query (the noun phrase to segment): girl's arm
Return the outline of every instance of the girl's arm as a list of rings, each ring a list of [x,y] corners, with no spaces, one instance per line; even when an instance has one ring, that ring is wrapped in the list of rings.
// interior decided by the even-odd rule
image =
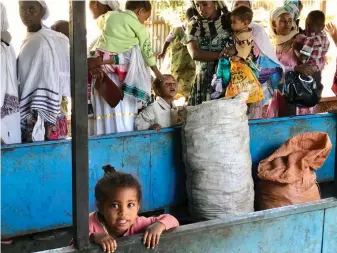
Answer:
[[[157,78],[163,81],[164,79],[164,77],[155,64],[154,66],[152,66],[150,67],[154,74],[155,74],[156,78]]]
[[[149,106],[142,110],[136,118],[135,121],[135,125],[137,130],[148,130],[156,123],[155,120],[155,116],[152,105],[149,105]]]
[[[198,43],[196,40],[192,40],[187,44],[187,48],[190,55],[193,60],[205,62],[211,62],[216,60],[219,58],[220,54],[219,52],[214,52],[204,51],[200,50]]]

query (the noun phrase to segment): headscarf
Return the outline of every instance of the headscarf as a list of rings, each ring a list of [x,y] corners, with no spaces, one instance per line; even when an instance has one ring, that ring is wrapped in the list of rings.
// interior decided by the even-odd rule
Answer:
[[[1,12],[1,40],[8,44],[9,44],[11,40],[11,36],[9,32],[7,31],[9,27],[9,25],[7,16],[7,12],[5,7],[2,2],[0,2]]]
[[[39,2],[41,6],[42,6],[45,11],[45,13],[42,19],[42,20],[46,20],[49,16],[50,12],[49,13],[49,9],[45,1],[43,0],[39,0],[36,2]]]
[[[118,1],[116,0],[99,0],[97,1],[103,5],[108,5],[111,9],[113,11],[118,11],[120,10],[120,6]]]
[[[293,38],[293,37],[299,33],[298,27],[295,22],[296,21],[293,21],[292,28],[289,34],[287,35],[277,35],[275,29],[277,28],[273,26],[274,21],[283,14],[287,13],[292,15],[293,18],[293,14],[290,12],[284,7],[279,7],[270,12],[270,35],[272,39],[273,44],[276,46],[280,45],[288,41]]]
[[[237,2],[249,2],[249,4],[250,6],[248,7],[252,8],[253,4],[252,5],[252,0],[234,0],[232,3],[232,8],[231,9],[233,12],[236,1]]]
[[[293,14],[294,18],[294,20],[297,20],[299,17],[299,11],[302,4],[300,0],[284,0],[284,6],[285,8],[288,12]]]
[[[190,21],[187,27],[187,34],[188,36],[197,37],[215,37],[221,30],[225,30],[230,29],[230,22],[229,18],[230,18],[229,12],[226,5],[222,0],[217,0],[219,1],[214,1],[216,2],[218,11],[220,11],[220,16],[218,19],[214,20],[208,20],[202,19],[202,17],[198,14],[196,15],[192,21]],[[192,6],[196,9],[197,9],[196,4],[196,0],[192,0]]]

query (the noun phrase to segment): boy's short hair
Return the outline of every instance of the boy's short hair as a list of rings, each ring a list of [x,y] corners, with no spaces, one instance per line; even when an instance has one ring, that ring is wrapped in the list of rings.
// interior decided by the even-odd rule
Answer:
[[[323,12],[319,10],[315,10],[313,11],[312,11],[308,14],[307,19],[309,19],[313,22],[310,22],[311,27],[315,29],[323,29],[325,25],[325,16],[324,12]]]
[[[243,5],[240,6],[236,8],[231,12],[231,16],[233,16],[237,17],[240,21],[245,22],[251,23],[253,19],[253,13],[252,9],[247,6]]]
[[[152,6],[150,1],[149,0],[145,1],[142,1],[128,0],[125,5],[125,9],[133,11],[134,10],[142,8],[149,12],[151,12]]]
[[[190,7],[186,10],[185,16],[187,20],[190,20],[197,12],[197,10],[195,9],[196,8]]]
[[[155,92],[159,90],[161,86],[164,82],[158,78],[155,78],[152,83],[152,87]],[[164,77],[173,77],[171,78],[176,79],[172,76],[174,75],[168,74],[163,74]]]

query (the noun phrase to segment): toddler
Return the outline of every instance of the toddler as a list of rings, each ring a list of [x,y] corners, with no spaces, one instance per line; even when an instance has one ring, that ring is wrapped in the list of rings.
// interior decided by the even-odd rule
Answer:
[[[252,38],[252,29],[248,26],[251,24],[253,17],[253,11],[248,6],[242,5],[233,10],[231,14],[231,25],[233,32],[233,36],[235,47],[235,49],[231,48],[225,48],[222,52],[226,57],[222,57],[219,61],[218,68],[216,76],[212,79],[212,86],[214,91],[211,96],[212,99],[216,99],[222,96],[230,80],[230,61],[226,58],[229,57],[231,61],[242,61],[246,62],[249,66],[253,68],[257,68],[255,64],[253,63],[252,58],[253,53],[252,48],[253,39]]]
[[[153,82],[153,88],[156,96],[156,100],[142,111],[139,114],[136,119],[136,128],[139,130],[148,130],[150,129],[158,131],[162,128],[170,127],[178,124],[178,109],[174,103],[174,97],[176,96],[178,88],[177,82],[172,75],[164,75],[164,82],[156,78]]]
[[[125,11],[110,11],[98,18],[97,23],[101,31],[101,34],[91,51],[96,52],[94,57],[88,59],[88,67],[93,73],[93,77],[102,76],[96,71],[101,72],[100,66],[104,65],[105,69],[116,73],[123,84],[123,91],[125,95],[133,96],[147,104],[150,100],[150,74],[147,67],[150,67],[157,78],[164,79],[156,65],[156,58],[153,54],[149,36],[144,24],[146,20],[150,17],[152,7],[150,1],[134,1],[130,0],[126,2]],[[111,71],[109,65],[113,66]]]
[[[325,15],[322,11],[316,10],[309,13],[306,20],[306,25],[305,30],[306,36],[302,35],[298,35],[296,40],[293,46],[295,52],[299,59],[300,63],[306,63],[310,65],[315,65],[318,67],[318,71],[320,71],[324,68],[325,62],[325,57],[330,45],[327,35],[324,31],[325,23]]]
[[[149,218],[138,216],[142,192],[139,182],[130,174],[115,171],[113,167],[109,165],[103,167],[104,172],[104,176],[100,179],[95,187],[95,195],[98,211],[94,212],[89,215],[89,232],[90,240],[94,243],[101,246],[105,252],[114,252],[117,247],[116,238],[134,235],[140,233],[144,233],[143,242],[147,248],[154,248],[158,243],[162,232],[179,226],[177,219],[172,216],[167,214]],[[152,240],[155,236],[156,240]]]

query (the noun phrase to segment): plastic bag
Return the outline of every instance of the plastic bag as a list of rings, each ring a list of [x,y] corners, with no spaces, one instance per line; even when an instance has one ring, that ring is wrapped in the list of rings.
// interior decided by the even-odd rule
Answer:
[[[248,101],[247,99],[246,103],[253,103],[261,101],[264,97],[263,90],[259,82],[254,73],[250,67],[244,63],[236,61],[231,61],[231,78],[230,83],[226,91],[225,97],[232,97],[237,95],[242,92],[247,91],[249,94]]]
[[[280,90],[286,99],[288,103],[296,105],[308,107],[312,107],[318,104],[321,98],[319,94],[318,89],[316,82],[314,78],[310,76],[303,76],[294,72],[290,71],[291,72],[286,73],[285,79],[285,83],[280,86]]]

